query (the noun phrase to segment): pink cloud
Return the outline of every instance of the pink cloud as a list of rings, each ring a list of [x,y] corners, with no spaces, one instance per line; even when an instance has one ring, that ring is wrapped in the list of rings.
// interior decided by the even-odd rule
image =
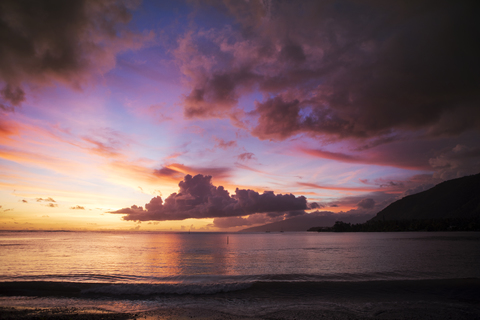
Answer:
[[[270,2],[217,2],[221,12],[227,12],[238,23],[228,27],[205,30],[191,29],[179,39],[175,57],[185,78],[189,92],[184,98],[184,112],[187,117],[194,118],[225,117],[260,139],[281,140],[304,134],[323,141],[348,140],[372,147],[379,144],[389,144],[409,134],[415,137],[454,137],[476,129],[477,141],[480,124],[480,101],[477,57],[480,53],[473,28],[475,19],[469,4],[457,2],[429,3],[425,2],[395,3],[385,6],[379,2],[357,3],[347,1],[340,7],[333,1]],[[253,111],[245,112],[237,101],[253,91],[259,91],[264,99],[255,103]],[[420,165],[386,158],[385,162],[405,168],[428,169],[428,159]],[[343,157],[342,161],[354,161],[359,159]],[[339,153],[322,156],[339,157]],[[424,141],[423,148],[428,147],[428,142]]]
[[[186,175],[183,181],[180,181],[178,193],[173,193],[164,200],[159,196],[152,198],[145,208],[134,205],[129,208],[125,208],[109,213],[120,214],[124,214],[123,220],[147,221],[152,220],[164,221],[167,220],[182,220],[192,218],[209,218],[239,216],[249,215],[255,213],[267,213],[273,216],[283,215],[291,211],[302,211],[308,208],[306,198],[302,196],[296,197],[291,194],[275,194],[270,191],[266,191],[261,194],[252,190],[236,189],[235,194],[231,196],[227,190],[222,186],[215,187],[211,182],[211,176],[198,175],[194,176]]]
[[[233,140],[229,141],[225,141],[224,139],[219,138],[215,138],[216,144],[215,146],[221,148],[221,149],[225,149],[235,147],[237,146],[237,142]]]
[[[378,191],[378,188],[358,187],[349,187],[329,186],[324,186],[313,183],[297,182],[298,185],[317,189],[333,190],[342,191],[364,192],[371,192]]]

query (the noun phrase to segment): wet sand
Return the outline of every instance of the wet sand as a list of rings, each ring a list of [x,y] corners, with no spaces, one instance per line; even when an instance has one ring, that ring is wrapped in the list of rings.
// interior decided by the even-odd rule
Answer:
[[[316,319],[480,319],[480,279],[451,279],[449,280],[412,280],[390,281],[279,283],[256,283],[250,289],[207,295],[177,295],[113,297],[87,295],[67,284],[63,293],[59,291],[57,285],[45,283],[0,283],[1,304],[0,319],[166,319]],[[73,304],[65,307],[52,306],[50,298],[64,299],[66,291],[73,297],[66,301]],[[126,307],[120,311],[114,308],[102,308],[98,306],[125,304],[125,300],[137,307],[130,310]],[[89,307],[85,301],[102,302],[95,307]],[[91,285],[83,284],[78,287],[83,288]]]

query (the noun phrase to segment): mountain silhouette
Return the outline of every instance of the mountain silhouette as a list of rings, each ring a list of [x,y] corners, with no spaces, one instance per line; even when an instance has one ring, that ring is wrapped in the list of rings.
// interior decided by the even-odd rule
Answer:
[[[313,226],[330,227],[338,220],[340,220],[351,223],[363,223],[372,217],[372,215],[359,215],[337,214],[330,212],[315,212],[303,215],[259,226],[246,228],[238,232],[264,232],[268,231],[272,232],[289,231],[305,231]]]
[[[391,204],[377,214],[371,221],[409,220],[426,219],[466,219],[480,217],[480,174],[476,174],[446,181],[441,183],[430,189],[413,195],[407,196]]]

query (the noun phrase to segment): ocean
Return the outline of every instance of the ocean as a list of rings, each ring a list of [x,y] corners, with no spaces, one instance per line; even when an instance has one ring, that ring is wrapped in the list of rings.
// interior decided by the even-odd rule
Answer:
[[[424,283],[428,281],[448,281],[466,279],[480,279],[480,233],[474,232],[327,233],[307,232],[257,233],[184,233],[140,232],[23,232],[5,231],[0,233],[0,306],[54,307],[72,305],[122,312],[152,310],[159,307],[216,303],[220,300],[210,298],[235,291],[236,302],[245,301],[251,292],[275,299],[294,293],[296,297],[327,294],[331,297],[335,295],[335,288],[345,287],[346,293],[362,286],[377,290],[380,298],[385,288],[372,286],[377,283]],[[339,300],[346,295],[338,293]],[[249,307],[256,306],[251,300]]]

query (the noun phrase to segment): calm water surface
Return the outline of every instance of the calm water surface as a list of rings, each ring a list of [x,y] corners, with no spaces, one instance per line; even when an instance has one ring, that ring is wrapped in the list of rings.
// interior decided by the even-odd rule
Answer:
[[[453,278],[480,277],[480,233],[328,233],[261,233],[253,234],[229,233],[135,233],[85,232],[0,232],[0,281],[50,281],[163,284],[242,283],[257,281],[344,281]]]

